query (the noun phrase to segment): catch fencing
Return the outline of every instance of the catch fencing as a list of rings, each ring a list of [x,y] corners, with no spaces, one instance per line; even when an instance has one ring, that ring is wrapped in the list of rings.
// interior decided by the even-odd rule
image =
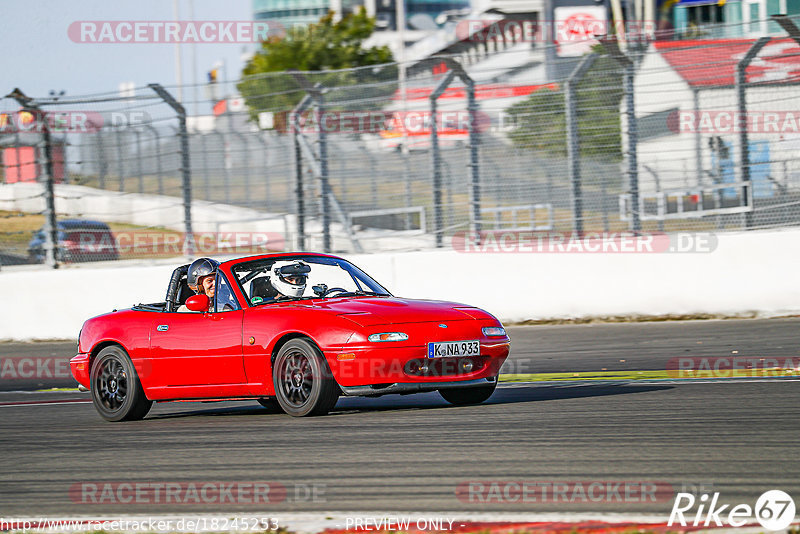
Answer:
[[[791,19],[780,16],[768,36],[717,39],[714,32],[692,39],[601,41],[581,57],[564,58],[557,78],[548,79],[541,63],[553,50],[503,34],[490,46],[478,45],[479,53],[435,56],[402,66],[391,64],[335,71],[269,73],[197,88],[148,86],[123,93],[32,98],[17,90],[0,101],[0,171],[0,265],[27,263],[226,254],[297,249],[349,252],[450,247],[456,237],[480,242],[486,232],[579,232],[723,231],[799,225],[800,217],[800,49]],[[105,230],[87,220],[107,224],[114,250],[101,246]],[[189,94],[198,88],[206,96],[175,103],[177,93]]]

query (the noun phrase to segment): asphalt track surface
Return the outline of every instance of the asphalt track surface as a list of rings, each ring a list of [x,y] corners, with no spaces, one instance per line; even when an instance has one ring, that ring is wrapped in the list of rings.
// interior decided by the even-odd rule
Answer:
[[[357,510],[421,512],[445,511],[525,513],[558,511],[669,514],[676,490],[720,491],[720,502],[753,504],[764,490],[779,489],[800,497],[800,467],[797,444],[800,433],[800,384],[794,380],[777,380],[651,383],[567,383],[503,384],[485,405],[451,408],[436,394],[341,399],[330,416],[300,419],[269,413],[254,402],[156,404],[145,421],[113,424],[100,420],[85,394],[66,392],[2,392],[0,403],[0,516],[61,515],[106,516],[113,514]],[[608,369],[663,369],[668,359],[687,353],[710,356],[798,356],[798,319],[523,327],[511,329],[514,372],[554,372]],[[88,483],[111,489],[128,482],[144,489],[167,483],[201,484],[267,482],[286,490],[286,498],[253,504],[249,497],[195,503],[184,490],[169,502],[120,502],[118,496],[82,494]],[[74,344],[0,344],[2,359],[72,351]],[[531,492],[525,499],[516,489],[519,482],[547,487],[556,481],[570,484],[568,494],[542,501],[541,493]],[[620,481],[634,488],[653,484],[660,488],[653,501],[612,489]],[[575,490],[595,482],[613,490],[594,492],[599,501],[583,498]],[[486,490],[460,493],[469,484],[481,483]]]
[[[535,373],[632,370],[663,370],[670,359],[684,356],[705,357],[731,356],[734,350],[737,357],[780,357],[800,355],[800,318],[778,318],[761,320],[724,320],[602,324],[521,326],[508,328],[512,343],[511,355],[503,369],[502,373]],[[56,387],[75,387],[76,383],[69,374],[67,362],[76,352],[76,341],[63,342],[0,343],[0,362],[7,359],[28,359],[31,366],[21,368],[28,373],[38,365],[43,366],[37,377],[26,377],[24,372],[16,372],[0,363],[0,391],[31,390]]]

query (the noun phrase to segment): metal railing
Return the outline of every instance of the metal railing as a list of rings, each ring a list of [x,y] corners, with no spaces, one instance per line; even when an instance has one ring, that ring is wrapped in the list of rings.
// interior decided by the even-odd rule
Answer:
[[[221,94],[241,94],[246,105],[217,115],[189,116],[169,96],[174,88],[142,87],[132,97],[113,94],[37,99],[18,90],[0,101],[0,264],[23,263],[45,257],[49,265],[58,263],[69,243],[66,218],[107,222],[111,233],[151,231],[183,235],[181,254],[194,255],[193,234],[216,231],[220,224],[282,232],[284,247],[338,251],[408,250],[449,246],[453,234],[485,230],[582,232],[711,229],[722,231],[800,225],[800,65],[800,33],[788,17],[775,17],[785,34],[738,40],[657,41],[621,49],[613,39],[596,46],[590,54],[573,60],[563,79],[544,79],[533,58],[517,65],[511,51],[498,46],[493,56],[463,64],[451,57],[428,58],[433,68],[414,67],[401,87],[396,64],[338,71],[270,73],[243,79],[222,89]],[[29,114],[44,123],[60,112],[85,114],[85,130],[7,126]],[[148,257],[147,253],[134,250],[114,257]],[[533,46],[531,57],[547,48]]]

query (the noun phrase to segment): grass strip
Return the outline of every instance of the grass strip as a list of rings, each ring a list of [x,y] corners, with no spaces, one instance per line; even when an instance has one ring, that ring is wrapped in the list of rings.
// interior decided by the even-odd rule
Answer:
[[[681,379],[706,379],[800,377],[800,369],[782,368],[765,368],[765,369],[673,370],[621,371],[607,371],[568,373],[538,373],[516,374],[500,374],[499,382],[527,382],[550,381],[601,380],[658,380]]]

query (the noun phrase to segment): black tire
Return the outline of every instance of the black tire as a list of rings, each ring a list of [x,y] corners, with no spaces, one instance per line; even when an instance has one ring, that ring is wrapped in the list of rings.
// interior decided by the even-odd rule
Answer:
[[[281,348],[273,364],[273,381],[277,400],[284,412],[294,417],[325,415],[336,405],[340,390],[321,352],[310,340],[297,338],[290,341]]]
[[[448,402],[454,405],[464,405],[479,404],[489,399],[496,389],[496,381],[495,384],[485,386],[447,389],[439,390],[439,394]]]
[[[138,420],[144,418],[152,406],[152,402],[146,398],[137,374],[128,354],[120,345],[112,345],[102,349],[92,363],[90,379],[90,388],[94,406],[102,418],[112,422]]]
[[[259,404],[266,409],[266,413],[271,414],[284,413],[280,405],[275,397],[264,397],[257,400]]]

